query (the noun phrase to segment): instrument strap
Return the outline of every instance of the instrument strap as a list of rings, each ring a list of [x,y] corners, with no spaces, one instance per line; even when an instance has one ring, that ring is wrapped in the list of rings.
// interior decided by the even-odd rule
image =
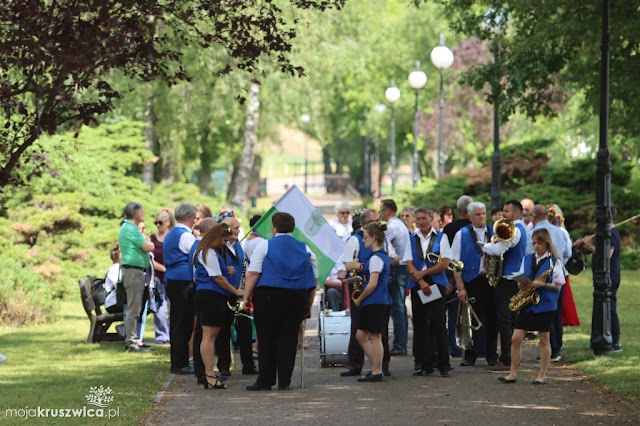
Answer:
[[[474,228],[472,224],[469,227],[474,244],[475,248],[482,254],[484,254],[484,253],[482,249],[477,243],[478,241],[476,233]],[[487,227],[485,227],[485,243],[487,243],[490,241],[489,236],[489,232]]]
[[[415,235],[416,245],[418,250],[419,260],[424,261],[425,261],[425,256],[421,246],[421,240],[417,232]],[[432,253],[436,238],[436,236],[434,236],[431,232],[429,233],[430,237],[427,249],[427,253],[431,253],[435,255],[436,254]]]
[[[538,262],[536,262],[535,254],[534,253],[531,257],[532,270],[531,274],[529,278],[533,281],[535,278],[538,271],[542,266],[545,263],[546,259],[550,258],[550,256],[545,257],[543,258]]]

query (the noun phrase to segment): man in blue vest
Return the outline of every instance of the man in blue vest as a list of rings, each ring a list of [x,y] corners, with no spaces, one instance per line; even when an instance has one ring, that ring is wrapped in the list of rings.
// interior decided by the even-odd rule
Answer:
[[[120,230],[118,239],[122,257],[121,261],[122,279],[127,298],[127,308],[125,326],[125,350],[129,352],[148,352],[151,348],[139,346],[140,335],[138,337],[137,326],[142,308],[142,304],[145,287],[145,272],[151,263],[148,253],[153,251],[155,245],[139,231],[138,224],[144,221],[144,213],[141,203],[131,202],[124,207],[124,221]]]
[[[217,367],[223,377],[231,376],[230,368],[231,364],[231,327],[235,320],[235,326],[237,333],[237,338],[242,365],[242,375],[253,375],[258,374],[253,358],[252,341],[252,328],[251,319],[243,316],[234,317],[234,311],[229,310],[227,313],[227,322],[226,326],[222,328],[215,341],[215,351],[218,356],[218,360]],[[241,246],[238,240],[238,236],[240,231],[240,225],[238,221],[235,217],[226,217],[221,222],[231,227],[233,241],[228,242],[225,257],[226,265],[233,267],[233,273],[229,278],[229,283],[237,288],[240,286],[244,268],[245,255]],[[236,304],[236,297],[231,295],[229,302],[233,308]]]
[[[500,342],[501,354],[496,365],[487,370],[492,371],[509,371],[511,363],[511,345],[515,313],[508,308],[509,301],[518,291],[517,282],[512,279],[519,271],[525,254],[527,241],[525,228],[522,218],[522,204],[516,200],[509,200],[504,204],[503,211],[504,218],[513,222],[515,226],[515,232],[512,239],[507,241],[500,241],[484,245],[483,250],[489,256],[503,256],[502,267],[502,275],[498,284],[493,291],[496,314],[496,327],[491,329],[488,344],[492,351],[497,350],[498,334],[500,335]]]
[[[433,374],[434,363],[443,377],[449,376],[451,368],[449,361],[448,337],[445,322],[445,298],[450,289],[446,271],[452,256],[447,237],[443,238],[443,234],[432,227],[432,220],[436,210],[420,206],[415,212],[415,221],[417,229],[411,236],[405,249],[404,260],[411,278],[408,286],[411,296],[414,332],[413,336],[414,376],[429,376]],[[419,292],[431,297],[432,292],[438,292],[442,295],[434,300],[423,302]]]
[[[489,284],[486,276],[482,246],[490,241],[492,234],[491,229],[486,226],[486,207],[484,203],[478,202],[473,202],[468,205],[468,212],[471,224],[461,228],[455,236],[451,246],[453,259],[465,263],[462,272],[454,272],[458,295],[462,303],[468,303],[470,298],[475,299],[473,307],[483,325],[479,330],[473,332],[473,348],[466,348],[461,366],[473,366],[478,357],[485,357],[489,366],[495,366],[498,357],[496,352],[491,350],[487,344],[490,333],[489,329],[495,326],[495,309],[493,303],[493,289]]]
[[[307,245],[297,240],[291,235],[295,228],[295,219],[291,214],[279,212],[272,216],[272,232],[274,237],[259,244],[254,251],[247,271],[244,300],[244,305],[248,306],[251,297],[254,304],[254,316],[259,344],[259,374],[255,383],[245,387],[250,391],[270,390],[277,380],[279,390],[289,390],[295,361],[298,339],[298,330],[302,321],[311,308],[314,299],[318,274],[316,257]]]
[[[170,334],[171,372],[175,374],[193,374],[194,370],[189,361],[189,350],[188,343],[192,335],[194,320],[194,314],[193,295],[185,291],[193,281],[193,270],[189,257],[190,250],[195,241],[195,237],[191,231],[195,221],[197,209],[193,204],[186,203],[178,206],[175,210],[176,225],[165,236],[163,247],[163,256],[166,268],[165,279],[167,292],[170,302]]]

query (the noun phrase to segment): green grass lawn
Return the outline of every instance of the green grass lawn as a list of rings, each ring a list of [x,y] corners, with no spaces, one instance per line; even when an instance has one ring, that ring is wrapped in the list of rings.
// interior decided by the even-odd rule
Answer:
[[[91,387],[110,387],[113,401],[104,412],[106,417],[111,409],[118,409],[118,416],[110,419],[102,418],[30,418],[27,424],[136,424],[142,419],[167,376],[169,369],[169,347],[155,347],[151,353],[125,353],[121,343],[85,344],[89,323],[78,296],[61,302],[61,318],[55,323],[32,327],[10,328],[0,328],[0,351],[8,355],[9,360],[0,366],[0,422],[24,424],[24,419],[7,418],[7,409],[80,409],[85,406],[85,398]],[[149,316],[145,336],[146,341],[153,342],[153,317]],[[96,408],[91,404],[86,408]]]
[[[562,355],[563,359],[581,370],[592,380],[600,384],[606,388],[635,402],[640,402],[640,343],[638,339],[640,335],[640,271],[622,271],[622,282],[618,292],[618,300],[617,307],[621,325],[621,343],[623,347],[623,352],[612,353],[607,356],[595,357],[590,349],[590,341],[592,318],[593,295],[592,276],[590,270],[586,270],[578,276],[571,276],[571,285],[579,315],[581,323],[580,327],[566,327],[564,337],[564,351]]]

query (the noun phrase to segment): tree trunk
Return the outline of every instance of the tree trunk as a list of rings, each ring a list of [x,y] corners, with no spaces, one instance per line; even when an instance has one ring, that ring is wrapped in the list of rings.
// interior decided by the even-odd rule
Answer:
[[[147,93],[147,100],[145,112],[146,127],[145,128],[146,150],[153,153],[154,141],[154,131],[155,117],[153,111],[153,89],[149,86]],[[143,182],[151,189],[153,185],[154,175],[154,162],[146,162],[143,168],[142,177]]]
[[[327,146],[325,145],[326,146],[322,146],[322,157],[324,169],[324,174],[332,174],[331,161],[329,150]]]
[[[241,157],[237,167],[234,171],[234,175],[230,183],[229,190],[229,198],[232,204],[239,206],[245,211],[245,203],[248,195],[250,179],[254,164],[256,147],[258,142],[257,137],[260,109],[260,86],[257,82],[252,82],[249,92],[248,99],[247,115],[245,120],[244,143]]]
[[[198,182],[200,191],[202,195],[209,195],[209,189],[212,179],[211,175],[212,173],[212,161],[210,149],[206,149],[209,142],[209,136],[211,132],[211,127],[208,124],[203,130],[200,139],[200,146],[202,147],[200,157],[200,169],[198,172]]]

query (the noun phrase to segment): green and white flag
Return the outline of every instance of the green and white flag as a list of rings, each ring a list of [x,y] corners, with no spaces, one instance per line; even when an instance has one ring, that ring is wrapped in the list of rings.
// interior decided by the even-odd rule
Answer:
[[[289,213],[294,217],[296,226],[292,236],[298,240],[308,245],[315,255],[317,259],[319,276],[318,280],[322,285],[337,261],[341,258],[344,246],[343,242],[326,220],[297,187],[293,185],[261,218],[252,229],[266,239],[272,237],[272,215],[279,212]]]

